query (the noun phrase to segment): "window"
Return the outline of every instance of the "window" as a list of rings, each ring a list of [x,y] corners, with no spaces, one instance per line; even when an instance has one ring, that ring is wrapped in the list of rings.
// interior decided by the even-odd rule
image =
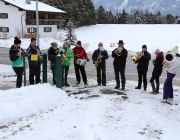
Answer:
[[[30,17],[30,19],[34,19],[34,14],[31,14]]]
[[[48,15],[44,15],[44,19],[49,19],[49,16]]]
[[[0,30],[0,32],[6,32],[4,33],[9,32],[9,28],[7,27],[1,27]]]
[[[52,30],[52,28],[50,27],[44,27],[44,32],[51,32]]]
[[[27,33],[36,33],[37,32],[36,28],[32,27],[28,28],[27,29]]]
[[[8,17],[8,13],[0,13],[0,18],[5,19],[9,18]]]

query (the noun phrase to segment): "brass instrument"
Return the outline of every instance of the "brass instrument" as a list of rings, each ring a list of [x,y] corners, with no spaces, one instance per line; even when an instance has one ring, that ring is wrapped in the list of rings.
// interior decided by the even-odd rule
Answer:
[[[67,60],[67,56],[65,55],[67,51],[65,51],[63,55],[62,53],[62,64],[65,64],[63,63]]]
[[[133,56],[131,59],[131,61],[133,64],[137,64],[138,62],[138,60],[140,60],[142,56],[142,54],[138,54],[140,55]]]
[[[97,59],[95,63],[96,69],[98,66],[100,62],[101,64],[101,57],[100,59],[101,53],[101,51],[100,51]]]
[[[115,52],[117,56],[121,56],[122,49],[120,49],[118,48]]]
[[[174,62],[176,59],[176,54],[172,51],[167,51],[164,55],[164,68],[170,68],[173,61]]]

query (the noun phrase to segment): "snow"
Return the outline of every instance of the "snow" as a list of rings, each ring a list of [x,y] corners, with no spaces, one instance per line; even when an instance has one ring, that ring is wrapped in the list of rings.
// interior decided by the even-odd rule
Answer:
[[[134,87],[137,86],[137,82],[131,81],[127,81],[126,86],[126,91],[117,90],[113,89],[115,85],[115,81],[110,81],[107,83],[107,87],[95,87],[96,79],[92,77],[88,79],[90,86],[86,87],[82,85],[79,87],[75,87],[63,88],[63,90],[67,91],[67,94],[61,90],[50,86],[49,84],[30,86],[19,89],[15,89],[4,91],[0,91],[0,98],[1,102],[0,111],[0,139],[17,140],[48,139],[59,140],[57,139],[68,140],[118,140],[122,139],[127,140],[155,140],[159,139],[166,140],[172,139],[175,140],[179,140],[180,116],[179,111],[180,105],[172,105],[159,103],[162,98],[162,94],[152,95],[147,92],[152,90],[149,84],[146,92],[139,90],[135,90]],[[175,101],[180,101],[179,93],[180,93],[179,87],[175,86],[174,85]],[[114,94],[103,94],[107,90],[112,90]],[[163,84],[161,85],[160,93],[162,91]],[[122,95],[115,94],[120,91]],[[73,94],[77,92],[81,92],[81,94]],[[95,98],[87,98],[91,96]]]
[[[14,5],[28,11],[36,11],[36,1],[31,1],[31,4],[27,4],[26,1],[27,0],[2,0],[4,1],[12,4],[13,5]],[[40,2],[38,2],[38,11],[49,12],[66,13],[65,12],[65,11],[60,10],[44,3]]]

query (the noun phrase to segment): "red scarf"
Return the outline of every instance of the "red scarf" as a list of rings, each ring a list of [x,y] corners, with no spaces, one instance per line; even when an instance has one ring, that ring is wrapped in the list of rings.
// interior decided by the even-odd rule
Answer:
[[[158,57],[161,57],[163,54],[162,50],[156,57],[155,62],[158,62],[156,61],[160,58]]]

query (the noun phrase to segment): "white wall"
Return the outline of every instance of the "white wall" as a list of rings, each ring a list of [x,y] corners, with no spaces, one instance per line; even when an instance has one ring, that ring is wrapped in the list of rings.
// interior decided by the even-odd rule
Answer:
[[[56,38],[57,36],[57,25],[39,25],[39,30],[40,38],[48,37],[52,38]],[[27,28],[33,27],[34,28],[38,27],[35,25],[26,25],[24,29],[26,34],[27,34]],[[44,32],[44,27],[51,27],[52,29],[52,31],[50,32]]]
[[[22,26],[21,25],[21,15],[25,14],[26,12],[24,11],[19,11],[18,8],[15,7],[10,5],[5,5],[5,3],[0,0],[0,13],[8,13],[8,19],[4,19],[0,18],[0,27],[9,27],[9,33],[7,33],[8,37],[13,36],[17,36],[16,28],[18,28],[22,33],[22,27],[23,26],[24,28],[25,22],[25,15],[23,16],[22,21],[23,21],[23,25]],[[0,32],[1,36],[2,36],[2,34],[4,33]]]

